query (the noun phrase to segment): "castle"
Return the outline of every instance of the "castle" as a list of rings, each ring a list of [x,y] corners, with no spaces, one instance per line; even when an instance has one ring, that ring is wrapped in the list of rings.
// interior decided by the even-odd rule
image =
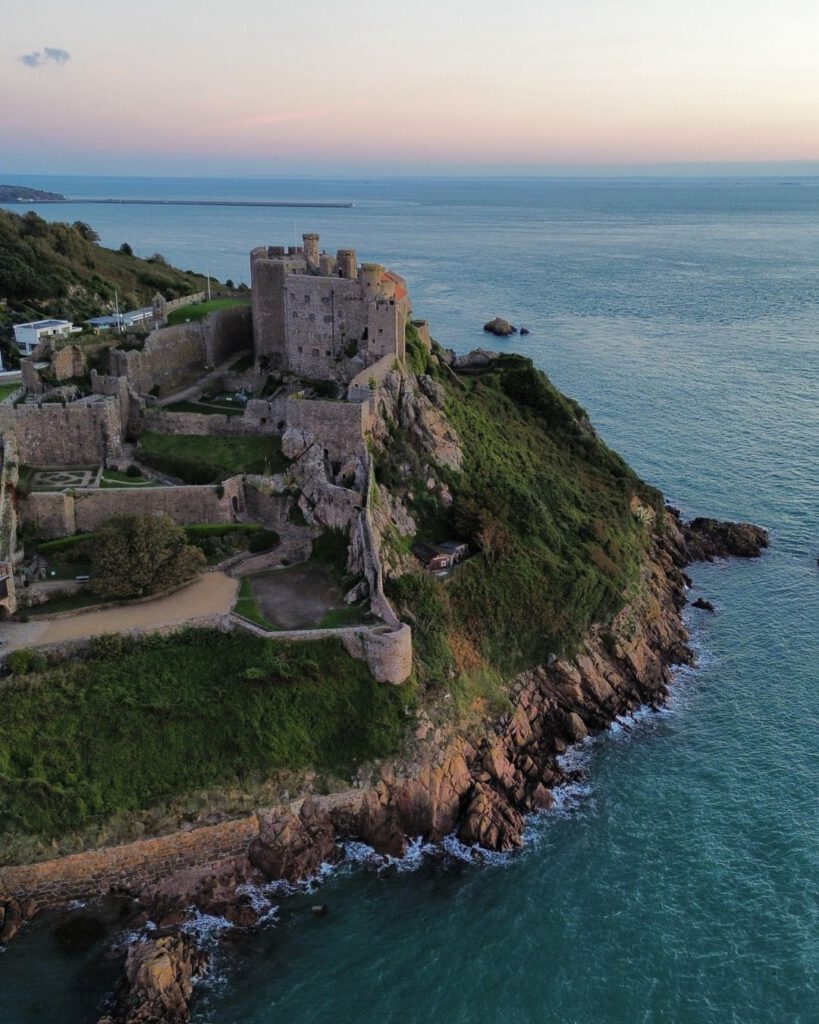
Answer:
[[[49,362],[40,374],[31,359],[23,359],[21,389],[0,404],[0,619],[16,611],[15,573],[26,557],[17,539],[17,515],[41,541],[92,532],[112,516],[123,512],[166,513],[180,525],[232,523],[244,519],[275,529],[287,541],[264,557],[266,567],[310,550],[311,540],[326,528],[342,529],[349,535],[348,568],[359,581],[347,596],[352,602],[366,599],[374,622],[338,632],[350,654],[366,661],[376,679],[398,683],[411,674],[411,629],[398,618],[385,595],[378,537],[371,517],[370,496],[376,489],[367,438],[377,419],[384,383],[396,366],[404,363],[411,306],[404,278],[376,263],[358,264],[354,249],[339,250],[335,257],[320,251],[318,234],[304,234],[302,247],[258,247],[251,252],[251,301],[208,312],[206,316],[156,328],[135,344],[113,335],[82,344],[50,345],[38,354]],[[158,476],[158,486],[138,487],[121,477],[139,456],[138,442],[145,434],[217,439],[266,438],[284,461],[278,473],[226,472],[217,482],[197,483]],[[427,323],[413,320],[415,338],[431,348]],[[212,403],[214,393],[240,398],[235,407]],[[91,353],[108,370],[101,373],[90,366]],[[250,559],[240,572],[258,571],[257,560]],[[232,617],[244,629],[256,627]]]
[[[355,249],[339,249],[335,257],[320,251],[318,234],[303,234],[303,247],[258,247],[251,252],[252,305],[254,349],[257,360],[266,360],[270,370],[290,373],[310,379],[350,381],[361,371],[387,356],[404,361],[406,326],[412,312],[404,278],[376,263],[357,264]]]

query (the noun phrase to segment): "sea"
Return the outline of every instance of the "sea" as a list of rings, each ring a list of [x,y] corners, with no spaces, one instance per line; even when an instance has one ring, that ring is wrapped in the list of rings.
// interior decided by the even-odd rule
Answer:
[[[256,934],[224,933],[207,980],[199,985],[193,1024],[421,1024],[818,1024],[819,1015],[819,178],[744,177],[627,179],[253,179],[73,178],[17,177],[14,182],[79,197],[354,203],[344,209],[68,205],[31,207],[48,220],[88,221],[108,247],[128,242],[143,257],[159,252],[175,264],[248,283],[248,251],[259,244],[294,244],[302,232],[318,231],[327,250],[355,246],[361,258],[385,263],[407,277],[414,308],[440,343],[461,353],[479,345],[524,353],[587,409],[603,438],[686,514],[749,520],[771,530],[772,548],[760,560],[696,565],[693,592],[714,602],[717,614],[687,613],[699,666],[679,673],[667,709],[639,714],[568,754],[584,778],[562,793],[556,810],[531,819],[521,852],[475,862],[454,843],[443,860],[417,849],[403,862],[375,868],[361,855],[308,891],[269,893],[270,922]],[[117,974],[104,940],[70,951],[56,940],[53,919],[42,918],[0,955],[0,1020],[5,1024],[84,1024],[95,1020]],[[483,333],[482,323],[499,314],[532,333],[500,340]],[[201,920],[202,938],[218,933],[220,922]],[[328,906],[325,918],[310,912],[316,902]]]

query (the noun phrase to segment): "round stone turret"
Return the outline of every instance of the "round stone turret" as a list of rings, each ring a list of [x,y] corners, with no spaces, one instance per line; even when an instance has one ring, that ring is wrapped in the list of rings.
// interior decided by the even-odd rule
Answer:
[[[340,249],[337,253],[337,261],[342,277],[349,279],[356,279],[357,275],[357,258],[355,249]]]
[[[315,233],[307,233],[302,235],[303,241],[303,249],[305,258],[308,264],[312,267],[318,267],[320,261],[319,234]]]
[[[375,263],[363,263],[361,266],[360,279],[364,289],[365,296],[370,302],[382,293],[381,281],[384,274],[384,269],[382,265]]]

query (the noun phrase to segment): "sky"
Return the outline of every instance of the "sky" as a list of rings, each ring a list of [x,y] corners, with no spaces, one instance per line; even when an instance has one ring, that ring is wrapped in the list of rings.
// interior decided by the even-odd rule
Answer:
[[[718,165],[804,168],[806,173],[819,173],[819,0],[470,0],[410,0],[404,4],[355,0],[140,0],[4,0],[0,41],[0,173],[62,174],[537,173]]]

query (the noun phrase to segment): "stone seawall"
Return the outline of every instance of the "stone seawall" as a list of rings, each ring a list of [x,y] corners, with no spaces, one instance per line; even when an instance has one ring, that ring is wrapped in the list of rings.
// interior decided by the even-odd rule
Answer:
[[[91,851],[29,865],[0,868],[0,890],[14,897],[32,898],[45,907],[61,907],[73,901],[100,898],[115,889],[139,893],[157,884],[174,872],[245,854],[250,841],[259,833],[256,815],[250,817],[95,851]]]

